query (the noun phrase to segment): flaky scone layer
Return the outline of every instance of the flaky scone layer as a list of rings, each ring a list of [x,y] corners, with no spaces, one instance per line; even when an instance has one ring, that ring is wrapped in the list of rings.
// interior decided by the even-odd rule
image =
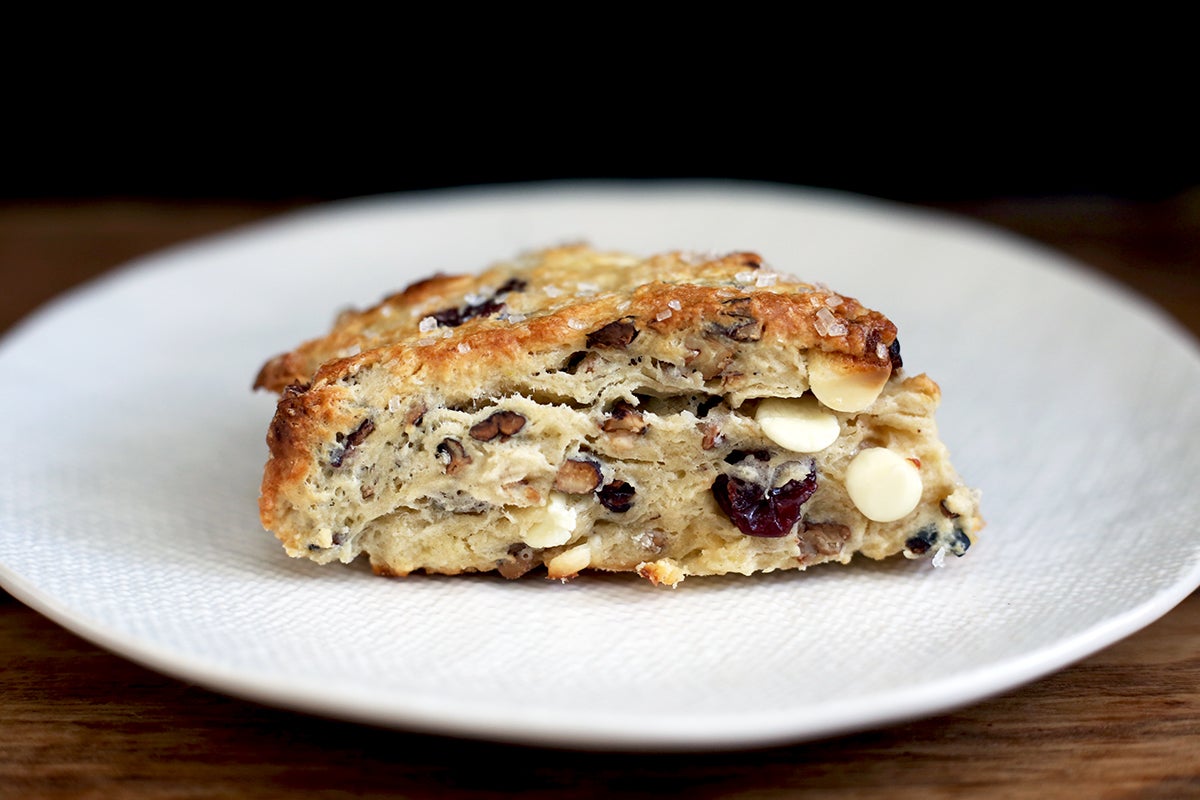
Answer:
[[[569,578],[585,568],[636,572],[658,583],[674,584],[687,575],[747,573],[849,560],[857,552],[873,557],[964,551],[980,526],[976,493],[961,484],[935,431],[938,386],[924,376],[903,377],[894,324],[850,298],[773,271],[753,252],[712,256],[675,252],[647,258],[598,252],[581,245],[532,253],[474,276],[439,276],[417,283],[364,311],[343,314],[328,335],[268,361],[255,384],[280,393],[260,499],[261,519],[291,554],[322,562],[351,560],[364,551],[378,573],[490,571],[513,578],[543,564],[551,577]],[[885,523],[866,492],[895,505],[893,487],[874,488],[852,464],[864,449],[895,453],[913,509]],[[815,450],[765,422],[770,404],[803,397],[831,440]]]

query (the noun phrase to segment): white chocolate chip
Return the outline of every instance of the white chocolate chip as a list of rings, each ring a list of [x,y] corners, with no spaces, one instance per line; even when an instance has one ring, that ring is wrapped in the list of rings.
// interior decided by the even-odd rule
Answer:
[[[586,541],[563,552],[547,561],[547,569],[548,577],[555,579],[564,579],[572,577],[590,565],[591,559],[591,545]]]
[[[577,523],[577,511],[568,505],[564,493],[551,492],[546,506],[532,510],[538,515],[523,536],[523,541],[528,545],[535,548],[543,548],[559,546],[569,541]]]
[[[878,447],[861,450],[851,461],[846,470],[845,485],[850,498],[859,511],[870,520],[878,522],[891,522],[905,517],[915,509],[921,497],[923,488],[919,471],[913,462],[888,449]]]
[[[795,452],[808,453],[819,452],[834,443],[840,434],[840,425],[836,416],[820,406],[815,397],[806,395],[800,398],[768,398],[761,400],[755,413],[755,418],[762,428],[764,435],[780,446]]]
[[[819,401],[830,409],[845,412],[855,412],[865,410],[876,400],[890,376],[890,366],[873,368],[836,355],[814,350],[808,354],[808,374],[810,389]]]

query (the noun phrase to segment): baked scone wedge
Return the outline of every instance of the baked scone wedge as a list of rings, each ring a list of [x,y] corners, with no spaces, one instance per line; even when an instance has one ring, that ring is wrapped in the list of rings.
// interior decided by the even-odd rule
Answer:
[[[279,393],[260,499],[261,520],[293,556],[347,563],[365,552],[377,574],[496,572],[513,579],[543,566],[549,578],[570,579],[585,569],[634,572],[656,583],[675,585],[686,576],[796,569],[862,554],[870,558],[962,555],[981,526],[977,492],[961,483],[936,432],[937,385],[925,375],[904,375],[894,323],[852,299],[773,271],[753,252],[713,256],[675,252],[644,258],[579,245],[529,253],[473,276],[437,276],[417,283],[364,311],[342,313],[330,333],[274,358],[262,368],[255,385]]]

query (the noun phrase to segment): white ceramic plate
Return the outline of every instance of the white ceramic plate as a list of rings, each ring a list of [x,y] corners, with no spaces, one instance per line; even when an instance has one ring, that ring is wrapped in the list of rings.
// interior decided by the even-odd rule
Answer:
[[[1157,313],[1054,254],[971,224],[859,198],[744,184],[521,186],[368,200],[319,208],[152,256],[54,303],[13,332],[1,346],[0,582],[17,597],[82,636],[155,669],[232,694],[306,711],[408,728],[514,741],[585,747],[717,748],[800,740],[939,712],[1012,687],[1083,657],[1159,618],[1200,583],[1200,448],[1200,360],[1191,341]],[[688,580],[676,590],[658,589],[633,576],[587,576],[569,584],[487,577],[378,579],[362,566],[320,566],[289,559],[257,522],[255,502],[273,399],[249,389],[262,360],[324,330],[339,306],[365,304],[430,272],[475,270],[519,250],[580,239],[642,253],[668,249],[757,249],[777,268],[824,282],[885,312],[898,324],[909,371],[928,371],[943,387],[942,432],[964,477],[983,490],[988,527],[967,556],[934,570],[929,561],[864,562],[794,573]]]

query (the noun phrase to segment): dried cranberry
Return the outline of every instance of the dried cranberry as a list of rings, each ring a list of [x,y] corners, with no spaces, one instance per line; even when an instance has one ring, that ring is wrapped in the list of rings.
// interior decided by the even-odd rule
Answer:
[[[621,480],[614,480],[597,491],[597,495],[600,502],[605,508],[616,513],[626,513],[632,506],[636,492],[633,486]]]
[[[752,457],[759,461],[770,461],[770,455],[768,451],[759,449],[751,451],[737,450],[731,451],[724,459],[725,463],[730,464],[737,464],[749,457]]]
[[[511,292],[518,292],[526,288],[526,282],[518,278],[511,278],[498,288],[491,298],[479,300],[475,303],[469,303],[462,307],[451,307],[435,312],[431,315],[441,325],[449,327],[456,327],[475,317],[487,316],[497,312],[504,308],[504,304],[499,298]]]
[[[501,295],[513,292],[518,292],[522,291],[527,287],[527,283],[522,279],[515,277],[509,279],[496,290],[495,295]]]
[[[971,546],[971,537],[966,535],[961,528],[954,528],[948,536],[943,536],[937,529],[936,525],[927,525],[908,538],[904,545],[913,555],[923,555],[936,547],[943,547],[956,555],[961,555],[967,552],[967,548]]]
[[[970,546],[970,538],[958,526],[953,529],[948,539],[941,534],[935,526],[931,525],[920,530],[905,542],[905,547],[914,554],[920,555],[926,553],[935,547],[945,547],[952,553],[958,556],[963,555]]]
[[[721,475],[713,482],[712,491],[718,505],[741,532],[746,535],[771,538],[778,538],[787,535],[800,518],[803,505],[817,489],[816,473],[812,471],[802,480],[791,480],[781,486],[765,491],[761,485],[726,475]]]
[[[940,537],[936,527],[929,526],[919,531],[905,542],[905,547],[914,554],[923,554],[929,551],[938,541]]]
[[[449,327],[456,327],[471,319],[482,316],[486,316],[496,312],[503,308],[504,304],[493,299],[487,299],[475,304],[469,304],[460,308],[452,307],[438,311],[431,315],[441,325]]]
[[[963,530],[956,528],[953,531],[953,539],[949,546],[950,551],[957,556],[962,556],[971,545],[971,540]]]

